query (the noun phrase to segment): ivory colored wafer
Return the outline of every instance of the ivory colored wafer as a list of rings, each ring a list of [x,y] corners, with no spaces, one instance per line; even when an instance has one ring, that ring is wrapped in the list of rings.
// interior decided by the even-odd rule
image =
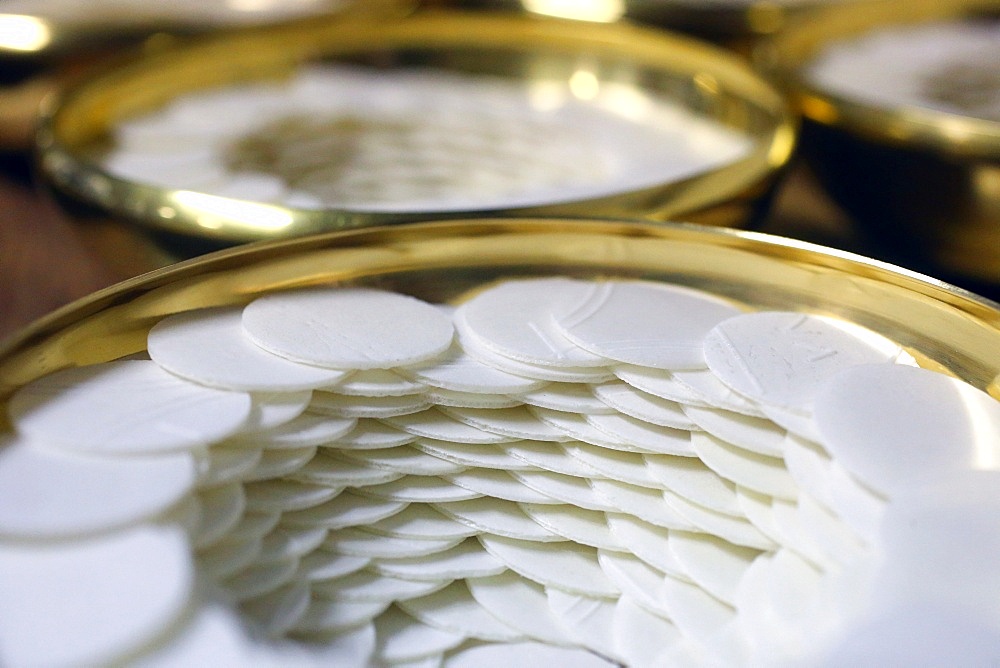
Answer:
[[[375,522],[399,512],[408,506],[406,502],[379,499],[359,495],[347,490],[324,503],[299,511],[289,512],[284,515],[283,522],[291,525],[306,526],[318,526],[333,530],[351,526],[358,526]]]
[[[536,541],[564,541],[565,538],[546,529],[526,515],[520,505],[514,502],[483,497],[468,500],[434,504],[437,510],[475,529],[479,532],[507,537],[515,540]]]
[[[359,466],[409,475],[444,475],[465,470],[466,466],[429,454],[422,448],[405,445],[382,449],[358,451],[352,450],[336,451],[337,460],[347,460]],[[489,448],[492,446],[474,446],[481,448]]]
[[[221,582],[221,586],[226,590],[228,596],[239,603],[274,591],[294,579],[298,566],[298,559],[294,557],[289,557],[285,559],[263,562],[255,562]]]
[[[462,537],[434,538],[415,539],[411,538],[391,537],[374,533],[363,527],[350,527],[331,532],[324,544],[324,548],[341,554],[377,558],[408,558],[429,555],[452,548],[462,541]]]
[[[309,390],[333,384],[345,378],[349,372],[296,363],[263,350],[247,338],[242,327],[242,307],[220,307],[175,314],[161,320],[148,332],[147,347],[151,358],[167,371],[201,384],[228,389],[251,391],[282,391]]]
[[[544,408],[579,413],[613,413],[615,409],[599,399],[594,392],[606,384],[592,385],[580,383],[551,383],[541,388],[533,391],[521,393],[517,395],[520,400],[527,404]]]
[[[613,630],[613,620],[616,597],[608,598],[583,596],[566,592],[553,588],[545,588],[550,609],[562,627],[580,644],[602,655],[616,659],[620,658],[615,644]]]
[[[609,382],[594,386],[593,390],[594,396],[611,408],[633,418],[661,426],[690,430],[699,428],[682,409],[679,403],[649,394],[636,389],[623,382]]]
[[[193,593],[195,575],[186,536],[175,528],[144,526],[83,541],[0,545],[0,652],[4,665],[18,666],[107,664],[123,659],[166,632],[180,617]]]
[[[431,305],[409,296],[366,288],[313,289],[265,295],[246,305],[242,315],[243,330],[257,346],[293,361],[340,369],[382,369],[427,361],[444,353],[451,344],[454,330],[448,317]]]
[[[682,639],[680,632],[671,622],[658,615],[649,612],[638,604],[629,596],[623,594],[616,603],[613,627],[616,648],[630,665],[641,666],[666,665],[661,663],[660,657],[673,645]]]
[[[359,450],[389,448],[412,442],[417,436],[398,429],[381,421],[373,419],[358,419],[353,429],[342,436],[336,438],[335,442],[330,445],[343,450]]]
[[[632,281],[591,282],[586,293],[569,295],[564,300],[576,298],[572,310],[554,311],[552,315],[560,332],[573,342],[592,353],[621,362],[669,370],[702,367],[704,363],[702,340],[716,324],[740,312],[734,306],[704,292],[660,283]]]
[[[254,447],[265,447],[271,449],[288,449],[326,445],[338,441],[357,427],[359,421],[354,418],[340,418],[308,412],[304,413],[279,426],[263,431],[246,434],[239,434],[223,443],[229,446]]]
[[[488,497],[523,503],[531,503],[550,504],[559,503],[559,500],[554,498],[527,485],[513,472],[489,469],[469,469],[463,472],[449,475],[445,479],[456,485]]]
[[[570,439],[566,434],[539,419],[535,414],[523,406],[502,409],[473,409],[441,408],[443,412],[461,422],[485,431],[520,440],[557,441]]]
[[[889,492],[941,476],[944,470],[1000,469],[1000,401],[964,382],[935,372],[911,366],[870,364],[847,369],[829,380],[817,396],[815,410],[816,425],[825,446],[837,461],[866,484],[881,492]]]
[[[700,459],[710,468],[722,477],[737,484],[770,496],[788,499],[795,499],[797,488],[782,460],[761,455],[735,447],[706,433],[694,431],[691,435],[691,442]]]
[[[275,510],[283,512],[303,510],[322,504],[334,498],[343,490],[343,486],[330,486],[292,480],[277,479],[252,483],[245,486],[247,510],[268,511]]]
[[[411,414],[387,418],[384,421],[393,426],[416,436],[443,441],[450,441],[462,443],[499,443],[518,440],[518,437],[509,436],[487,431],[460,421],[435,408]]]
[[[180,501],[195,486],[195,460],[186,452],[138,457],[110,457],[82,455],[37,447],[24,438],[10,436],[0,438],[0,535],[9,538],[49,538],[78,536],[122,527],[155,517]]]
[[[810,412],[816,392],[822,382],[843,369],[866,363],[893,363],[904,353],[900,346],[872,331],[842,320],[803,313],[770,311],[738,315],[719,324],[705,337],[704,348],[707,365],[727,386],[757,402],[805,412]]]
[[[632,387],[657,397],[684,405],[707,407],[711,405],[701,394],[695,391],[689,386],[678,381],[671,372],[665,370],[639,366],[622,364],[614,367],[615,376]]]
[[[562,443],[557,443],[525,440],[506,444],[502,446],[507,454],[516,459],[525,463],[529,466],[552,472],[578,477],[585,477],[600,476],[600,472],[574,458],[566,448],[579,442],[569,441]]]
[[[670,530],[647,523],[630,515],[619,513],[607,513],[606,521],[612,533],[622,545],[628,545],[628,552],[664,574],[683,579],[691,578],[670,550],[664,549]]]
[[[364,495],[386,500],[425,503],[441,503],[474,499],[484,496],[481,492],[457,485],[448,480],[432,476],[407,476],[388,483],[368,486],[359,489],[358,493]]]
[[[659,483],[658,487],[668,490],[681,497],[706,508],[719,512],[739,517],[743,515],[736,498],[736,485],[730,481],[721,478],[698,458],[663,455],[644,455],[648,472]]]
[[[242,485],[238,483],[232,483],[218,487],[202,490],[197,494],[201,506],[200,521],[192,543],[195,548],[211,544],[224,536],[239,523],[245,511],[246,499]]]
[[[724,441],[741,448],[762,455],[774,457],[781,457],[783,453],[783,444],[787,431],[768,419],[745,415],[720,409],[686,406],[682,410],[701,429]]]
[[[544,386],[547,382],[505,372],[484,363],[467,353],[461,345],[453,344],[451,348],[442,356],[427,364],[400,368],[396,371],[404,376],[435,387],[461,392],[509,395],[534,390]]]
[[[447,585],[450,581],[421,581],[396,578],[378,574],[369,570],[361,570],[342,577],[313,583],[313,591],[319,597],[334,598],[341,601],[378,602],[384,604],[399,600],[427,595]]]
[[[243,602],[240,607],[243,614],[253,622],[256,628],[267,637],[276,638],[285,634],[298,623],[308,609],[310,602],[310,590],[307,583],[293,582],[272,592]]]
[[[597,511],[606,511],[617,510],[616,506],[594,489],[589,480],[546,471],[515,471],[510,474],[525,486],[535,491],[543,497],[543,503],[554,504],[566,504],[585,509]],[[525,503],[532,503],[526,499]]]
[[[285,449],[263,450],[261,456],[254,469],[244,476],[244,481],[264,481],[290,475],[298,471],[308,464],[316,456],[317,450],[316,446]]]
[[[422,411],[431,405],[430,400],[422,394],[396,396],[392,395],[359,397],[339,394],[326,391],[315,391],[309,406],[309,411],[340,418],[387,418],[415,413]]]
[[[336,450],[326,448],[317,454],[314,458],[301,468],[294,472],[294,480],[333,487],[361,487],[385,483],[400,479],[406,475],[402,472],[367,466],[363,459],[353,459],[338,454]]]
[[[721,537],[735,544],[760,549],[770,549],[774,547],[772,540],[747,519],[716,512],[698,505],[667,490],[662,492],[664,502],[680,515],[697,527],[698,531]]]
[[[592,289],[589,283],[562,278],[542,278],[503,282],[486,290],[459,306],[454,316],[456,327],[472,343],[518,361],[543,366],[604,366],[608,362],[606,357],[585,351],[566,339],[555,324]]]
[[[476,534],[475,530],[450,518],[426,504],[411,504],[404,509],[388,517],[367,525],[368,530],[390,536],[405,538],[462,538]]]
[[[583,509],[566,505],[545,505],[521,504],[523,511],[536,522],[552,532],[559,534],[576,543],[600,549],[627,551],[626,545],[617,539],[609,528],[603,512]]]
[[[378,559],[369,569],[375,572],[407,580],[440,582],[494,576],[507,570],[506,564],[486,552],[477,540],[467,539],[458,545],[445,551],[430,555],[413,558],[389,559]]]
[[[276,428],[294,419],[304,412],[312,396],[312,390],[300,390],[296,392],[254,392],[249,395],[253,402],[250,408],[250,414],[243,426],[243,431],[253,431]]]
[[[513,570],[525,577],[544,586],[559,588],[571,593],[594,596],[614,596],[620,591],[605,578],[597,560],[597,551],[592,548],[577,545],[571,542],[547,543],[519,541],[499,536],[486,535],[479,537],[486,550],[505,563]]]
[[[622,591],[622,595],[632,598],[636,603],[652,613],[669,620],[662,594],[664,579],[672,579],[630,554],[613,551],[600,550],[598,560],[606,578]]]
[[[526,638],[521,632],[503,623],[484,609],[472,596],[463,582],[458,581],[430,595],[398,602],[396,605],[415,618],[432,627],[482,640],[510,642]]]
[[[566,632],[551,612],[544,587],[506,570],[491,576],[470,578],[465,582],[471,594],[479,604],[493,616],[532,639],[561,646],[572,646],[577,644]]]
[[[465,639],[465,635],[452,633],[424,625],[405,613],[391,606],[387,612],[379,616],[376,622],[377,643],[376,648],[376,655],[382,662],[391,662],[412,661],[440,654],[461,644]]]
[[[302,616],[292,628],[298,633],[305,634],[348,630],[369,622],[375,619],[388,607],[389,603],[381,601],[354,601],[318,596],[314,596]]]
[[[731,605],[735,603],[736,592],[740,582],[748,567],[759,554],[759,550],[738,546],[717,537],[705,534],[675,531],[670,533],[666,543],[667,547],[693,582],[719,600]]]
[[[518,470],[531,468],[531,466],[511,456],[507,452],[508,443],[492,444],[477,444],[459,443],[423,438],[419,438],[412,444],[412,448],[428,456],[450,463],[453,470],[442,474],[455,473],[468,468],[481,468],[511,470]],[[517,443],[522,441],[513,441]]]
[[[697,527],[663,501],[662,491],[621,483],[616,481],[595,479],[590,481],[590,485],[598,495],[616,511],[634,516],[642,520],[667,529],[693,530]]]
[[[418,394],[423,393],[426,388],[425,384],[405,378],[393,370],[385,369],[369,369],[361,371],[357,371],[344,378],[321,389],[338,394],[363,397],[398,396]]]
[[[300,561],[298,578],[313,582],[333,579],[359,571],[372,563],[370,558],[339,554],[323,550],[316,550],[304,556]]]
[[[293,557],[300,559],[313,552],[322,545],[326,538],[328,531],[324,528],[309,528],[282,526],[267,534],[263,539],[261,551],[257,558],[257,562],[278,561]]]
[[[201,550],[197,553],[197,563],[199,571],[216,580],[222,580],[234,576],[244,569],[252,565],[262,549],[262,537],[251,535],[219,541]]]
[[[688,431],[656,425],[621,414],[609,415],[591,414],[586,416],[586,421],[600,431],[611,436],[616,440],[623,441],[644,452],[667,454],[682,456],[695,456]]]
[[[16,431],[50,444],[80,452],[135,454],[185,450],[223,440],[241,429],[249,417],[252,403],[249,394],[208,388],[177,378],[150,361],[119,361],[90,366],[70,368],[45,376],[21,388],[9,399],[8,410]]]
[[[264,456],[264,450],[259,447],[244,447],[240,446],[230,447],[221,444],[212,447],[207,451],[205,459],[198,473],[197,487],[211,487],[244,480],[257,470]]]

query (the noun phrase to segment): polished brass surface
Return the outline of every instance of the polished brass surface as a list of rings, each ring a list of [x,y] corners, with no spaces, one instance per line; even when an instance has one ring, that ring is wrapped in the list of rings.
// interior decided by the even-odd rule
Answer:
[[[453,300],[466,291],[498,279],[534,275],[641,278],[697,287],[737,299],[755,308],[809,311],[842,317],[876,330],[906,346],[925,366],[951,373],[1000,398],[1000,306],[938,281],[849,253],[764,234],[691,225],[563,219],[475,219],[347,231],[239,247],[163,269],[95,293],[41,319],[0,346],[0,404],[24,383],[61,368],[107,361],[144,350],[149,327],[167,315],[210,306],[244,304],[267,292],[314,285],[363,284],[397,290],[439,303]]]
[[[903,2],[890,1],[853,3],[824,9],[799,19],[755,51],[755,61],[786,89],[803,118],[802,151],[833,197],[867,230],[880,256],[992,292],[1000,285],[1000,122],[915,107],[892,107],[848,99],[823,89],[808,79],[805,68],[820,51],[831,44],[885,28],[970,17],[1000,17],[1000,0],[910,0]]]
[[[677,100],[695,112],[748,134],[754,142],[751,152],[737,161],[692,177],[636,191],[548,206],[490,211],[497,214],[639,217],[661,220],[682,218],[712,225],[745,226],[765,205],[775,178],[786,164],[794,147],[797,125],[782,96],[738,58],[724,51],[689,39],[622,24],[594,24],[509,14],[426,9],[397,15],[334,17],[246,31],[155,54],[110,72],[68,92],[48,113],[37,138],[42,172],[53,187],[71,202],[173,233],[230,243],[300,235],[332,230],[445,217],[443,212],[393,214],[334,209],[306,210],[216,198],[206,204],[181,201],[175,192],[113,177],[88,158],[87,147],[106,139],[110,130],[122,119],[148,111],[188,91],[243,82],[289,77],[300,64],[322,59],[376,62],[382,66],[422,65],[536,81],[567,81],[581,66],[595,73],[598,81],[619,83]],[[271,221],[281,217],[280,227],[254,224],[254,219]],[[458,218],[474,212],[447,213]]]
[[[685,33],[742,52],[748,51],[761,38],[775,33],[804,12],[828,4],[832,0],[792,0],[788,1],[752,0],[725,2],[710,0],[586,0],[575,2],[560,0],[431,0],[435,4],[441,6],[486,9],[514,9],[539,15],[597,22],[611,22],[623,19]]]

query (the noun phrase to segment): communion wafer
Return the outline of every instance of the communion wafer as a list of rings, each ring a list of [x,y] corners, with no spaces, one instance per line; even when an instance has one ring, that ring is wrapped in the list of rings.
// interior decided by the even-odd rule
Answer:
[[[256,349],[285,364],[339,374],[337,380],[316,386],[221,389],[169,371],[142,355],[85,370],[19,391],[8,407],[15,433],[2,436],[0,512],[0,551],[71,550],[145,530],[173,530],[197,587],[173,581],[178,597],[156,627],[100,650],[110,663],[198,654],[238,657],[252,665],[457,665],[478,654],[513,657],[531,641],[613,665],[806,663],[845,640],[836,634],[870,611],[869,601],[888,607],[917,594],[939,605],[971,606],[979,619],[1000,619],[1000,611],[975,583],[993,581],[990,543],[964,544],[963,537],[992,532],[990,484],[976,482],[997,457],[992,426],[996,400],[940,373],[916,367],[912,355],[881,335],[826,316],[765,312],[687,289],[666,291],[638,280],[623,286],[560,278],[547,297],[552,313],[611,309],[615,294],[662,294],[726,313],[703,334],[705,357],[664,369],[585,356],[530,304],[534,339],[524,350],[486,342],[484,335],[525,324],[452,325],[465,304],[489,304],[496,284],[462,295],[458,310],[405,297],[407,306],[445,320],[447,336],[424,361],[370,357],[342,368],[325,369]],[[171,418],[155,441],[141,429],[149,404],[135,403],[112,448],[81,431],[81,448],[37,412],[57,410],[64,399],[106,382],[116,390],[71,406],[97,406],[125,395],[130,372],[171,387],[155,418]],[[185,319],[169,315],[159,332],[205,327],[223,315],[264,313],[275,294]],[[366,289],[332,287],[280,292],[282,308],[370,292]],[[322,306],[310,325],[288,318],[268,326],[333,331]],[[522,282],[511,294],[538,294],[548,280]],[[971,438],[954,458],[942,435]],[[678,332],[687,352],[700,323]],[[910,427],[905,410],[918,411],[929,427]],[[20,594],[0,600],[17,617]],[[780,385],[780,368],[796,370],[788,388]],[[935,546],[934,554],[906,551],[918,542]],[[25,493],[45,500],[27,509],[20,502]],[[218,655],[204,647],[213,636],[221,642]],[[370,289],[377,301],[402,296]],[[205,396],[209,410],[185,405]],[[118,603],[95,599],[110,615]],[[0,634],[17,627],[0,616]],[[900,468],[888,463],[921,452]],[[83,639],[62,651],[86,650]],[[969,409],[957,423],[955,404]],[[890,387],[896,402],[879,402]],[[747,358],[754,345],[768,352]]]

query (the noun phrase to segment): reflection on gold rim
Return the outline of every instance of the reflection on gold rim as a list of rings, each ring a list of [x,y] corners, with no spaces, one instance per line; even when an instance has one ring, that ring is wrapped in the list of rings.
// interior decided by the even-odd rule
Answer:
[[[350,231],[234,248],[151,273],[94,294],[44,318],[0,346],[0,401],[28,381],[64,367],[102,362],[143,350],[148,329],[166,315],[211,306],[243,304],[269,291],[328,284],[361,283],[409,293],[431,301],[446,302],[472,287],[506,277],[549,274],[635,278],[666,281],[707,290],[760,308],[807,311],[842,317],[895,339],[927,365],[953,374],[1000,397],[1000,307],[949,285],[875,261],[797,241],[760,234],[687,225],[565,219],[476,219]]]

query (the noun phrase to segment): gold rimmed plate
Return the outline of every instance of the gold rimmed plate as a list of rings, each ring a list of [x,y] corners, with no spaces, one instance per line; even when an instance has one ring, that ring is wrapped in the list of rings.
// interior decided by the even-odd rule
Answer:
[[[1000,398],[1000,305],[939,281],[859,256],[780,237],[686,224],[570,219],[477,219],[415,223],[410,225],[340,232],[228,249],[138,277],[96,293],[40,320],[0,346],[0,402],[25,383],[59,369],[113,360],[144,350],[149,327],[168,315],[214,306],[243,304],[270,292],[307,286],[353,284],[377,286],[444,303],[487,283],[505,278],[546,275],[639,278],[695,287],[736,299],[754,308],[803,311],[837,316],[864,325],[903,344],[925,366],[948,372]]]
[[[38,147],[43,175],[65,201],[157,230],[227,243],[287,237],[346,228],[485,213],[688,219],[713,225],[744,226],[761,211],[795,144],[796,123],[781,95],[735,56],[698,42],[627,25],[599,25],[511,14],[423,10],[391,16],[364,14],[334,17],[243,32],[163,52],[114,70],[67,93],[53,107],[39,132]],[[447,118],[460,117],[465,125],[454,130],[439,119],[442,105],[432,102],[429,114],[408,106],[388,122],[370,122],[370,112],[360,102],[312,124],[305,133],[341,131],[350,143],[374,129],[390,141],[417,142],[425,129],[439,132],[430,138],[435,151],[452,138],[481,137],[484,148],[465,148],[461,160],[516,144],[503,130],[527,131],[523,117],[469,97],[469,81],[488,81],[483,100],[516,89],[528,112],[558,115],[550,131],[544,122],[519,140],[522,151],[497,160],[534,190],[527,196],[481,199],[473,185],[456,184],[464,199],[446,201],[405,199],[386,206],[361,200],[324,200],[307,191],[308,205],[300,199],[267,201],[204,188],[156,184],[142,178],[114,175],[101,160],[121,125],[144,114],[156,113],[184,95],[267,84],[287,85],[305,66],[335,66],[365,73],[347,95],[331,94],[328,100],[372,98],[363,88],[367,81],[401,83],[414,69],[458,83],[459,90],[431,92],[445,99],[465,99]],[[643,132],[652,117],[660,117],[659,131],[669,127],[677,112],[738,137],[746,148],[707,165],[658,176],[655,169],[595,188],[566,182],[539,188],[548,177],[539,170],[558,134],[582,131],[577,140],[563,141],[585,155],[561,162],[579,168],[610,154],[610,170],[632,162],[626,146],[641,146],[648,156],[670,156],[679,149]],[[382,196],[405,179],[391,169],[412,161],[417,175],[407,174],[414,189],[431,170],[405,152],[385,167],[360,171],[387,179],[370,191]],[[614,128],[576,122],[597,101],[611,123],[627,124],[628,140],[615,141]],[[248,170],[285,186],[299,187],[292,176],[254,162]],[[289,133],[271,132],[256,155],[280,150]],[[271,120],[270,130],[288,130],[287,116]],[[261,147],[259,134],[234,143]],[[601,139],[589,153],[579,147]]]
[[[969,106],[970,100],[995,96],[999,69],[993,46],[964,56],[969,62],[958,62],[968,43],[983,42],[991,29],[994,43],[1000,21],[1000,4],[994,0],[963,0],[955,2],[863,2],[823,9],[794,22],[756,50],[757,62],[785,87],[804,118],[801,150],[828,190],[870,236],[873,254],[994,294],[1000,285],[1000,198],[996,187],[1000,154],[1000,120],[986,112]],[[876,73],[883,72],[881,85]]]

